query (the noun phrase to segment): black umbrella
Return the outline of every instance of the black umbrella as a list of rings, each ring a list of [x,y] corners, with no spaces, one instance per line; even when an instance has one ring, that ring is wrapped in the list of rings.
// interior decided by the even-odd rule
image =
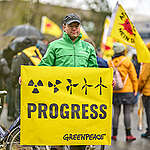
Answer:
[[[7,36],[22,37],[24,36],[29,37],[36,37],[38,39],[43,39],[43,35],[42,34],[38,29],[33,26],[26,24],[22,24],[24,25],[19,25],[11,28],[5,33],[2,35]]]
[[[37,39],[33,37],[27,37],[23,36],[25,37],[18,37],[13,40],[9,45],[9,46],[12,51],[17,53],[17,52],[21,51],[26,48],[31,46],[35,46],[37,42],[38,39]]]
[[[36,45],[38,40],[36,39],[38,38],[36,38],[32,36],[33,37],[17,37],[12,41],[9,43],[8,47],[3,50],[3,56],[7,61],[9,66],[11,67],[12,60],[13,56],[17,54],[19,52],[20,52],[25,49],[31,46],[35,46]]]

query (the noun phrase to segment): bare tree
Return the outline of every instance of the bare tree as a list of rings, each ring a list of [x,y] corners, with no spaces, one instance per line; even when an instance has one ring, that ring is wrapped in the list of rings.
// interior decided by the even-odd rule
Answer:
[[[106,12],[110,12],[110,7],[109,9],[108,1],[106,0],[86,0],[87,3],[90,10],[98,12],[103,12],[101,11]]]

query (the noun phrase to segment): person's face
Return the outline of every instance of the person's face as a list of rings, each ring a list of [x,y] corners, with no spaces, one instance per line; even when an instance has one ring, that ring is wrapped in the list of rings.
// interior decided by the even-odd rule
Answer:
[[[97,56],[100,58],[102,58],[103,57],[102,52],[97,52]]]
[[[63,25],[63,30],[68,34],[72,41],[73,40],[75,39],[79,36],[80,32],[80,24],[76,22],[74,22],[72,23],[68,25],[69,24]]]

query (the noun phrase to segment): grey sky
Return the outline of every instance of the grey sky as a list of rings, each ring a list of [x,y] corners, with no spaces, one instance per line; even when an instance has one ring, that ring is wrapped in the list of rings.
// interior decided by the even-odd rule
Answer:
[[[124,9],[128,10],[132,10],[135,14],[138,14],[150,16],[150,0],[118,0],[122,5]],[[50,3],[55,5],[68,6],[76,8],[87,9],[88,7],[85,0],[39,0],[42,2]],[[107,0],[110,5],[111,8],[114,8],[116,4],[117,0]]]
[[[139,14],[143,15],[150,16],[150,0],[119,0],[119,3],[122,4],[123,8],[127,10],[127,11],[132,10],[135,14]],[[113,9],[115,7],[117,0],[107,0]]]
[[[85,0],[39,0],[42,2],[49,3],[55,5],[65,6],[69,6],[75,8],[88,9],[88,5],[87,7]]]

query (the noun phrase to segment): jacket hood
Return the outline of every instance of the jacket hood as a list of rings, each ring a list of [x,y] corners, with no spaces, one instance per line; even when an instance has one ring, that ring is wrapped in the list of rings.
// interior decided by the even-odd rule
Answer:
[[[117,66],[125,56],[121,55],[120,56],[114,57],[113,60],[114,65]],[[124,63],[123,61],[122,63]]]
[[[125,56],[123,54],[119,53],[118,54],[114,54],[112,57],[112,59],[117,58],[115,57]]]

